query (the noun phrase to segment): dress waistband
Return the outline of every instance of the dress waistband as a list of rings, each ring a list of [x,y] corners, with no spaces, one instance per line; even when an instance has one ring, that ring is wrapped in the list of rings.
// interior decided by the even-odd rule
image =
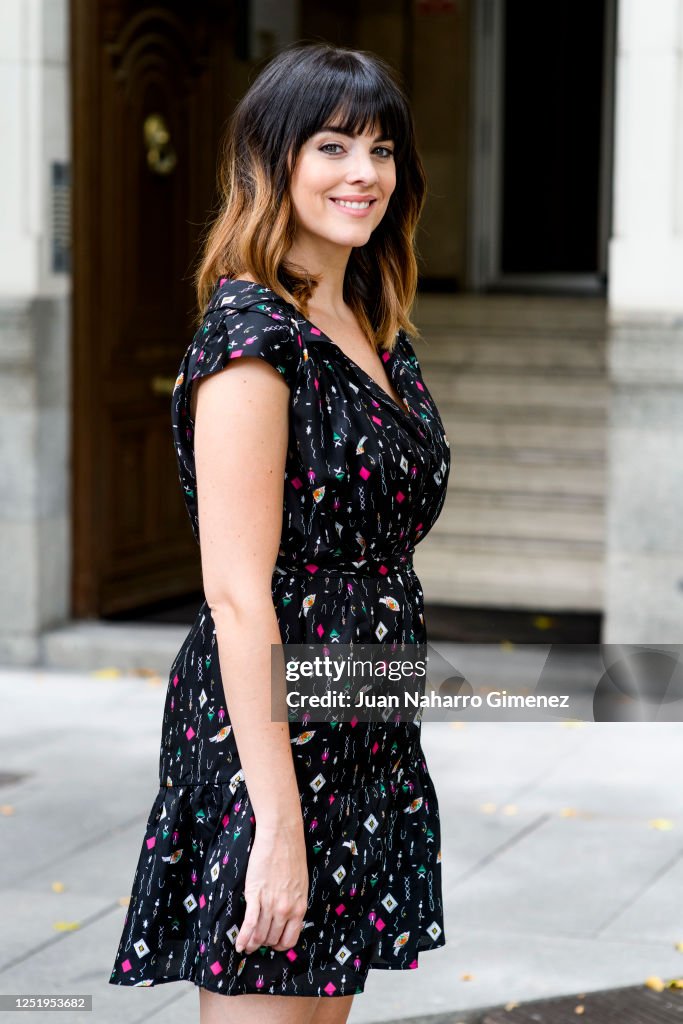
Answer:
[[[350,575],[366,575],[380,578],[393,574],[409,573],[415,574],[412,557],[407,554],[390,556],[385,558],[363,559],[356,562],[344,561],[327,564],[313,561],[295,564],[283,561],[275,561],[275,571],[284,574],[297,573],[313,577],[333,574]]]

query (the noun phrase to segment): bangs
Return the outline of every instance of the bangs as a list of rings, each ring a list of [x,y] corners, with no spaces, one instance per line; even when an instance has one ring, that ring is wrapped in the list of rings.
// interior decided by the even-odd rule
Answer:
[[[393,140],[398,156],[409,143],[412,134],[409,110],[401,93],[383,76],[378,75],[376,70],[357,60],[348,60],[343,67],[332,67],[328,64],[319,70],[311,87],[300,94],[303,101],[298,111],[296,145],[298,149],[309,138],[325,128],[332,127],[351,134],[360,134],[377,129],[383,140]]]

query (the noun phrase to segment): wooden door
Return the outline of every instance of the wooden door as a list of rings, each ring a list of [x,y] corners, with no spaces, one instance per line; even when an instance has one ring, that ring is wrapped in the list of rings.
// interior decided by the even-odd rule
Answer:
[[[73,536],[73,613],[77,616],[105,616],[197,590],[201,585],[199,554],[182,499],[171,434],[171,389],[184,351],[192,338],[195,307],[192,279],[202,229],[215,203],[216,163],[221,132],[233,105],[247,86],[250,66],[242,57],[245,34],[244,4],[214,0],[141,3],[137,0],[72,0],[71,16],[73,143]]]

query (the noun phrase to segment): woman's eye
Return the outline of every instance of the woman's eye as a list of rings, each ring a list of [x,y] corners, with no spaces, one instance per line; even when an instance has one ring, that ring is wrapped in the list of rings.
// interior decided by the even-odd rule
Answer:
[[[382,158],[386,159],[393,156],[393,150],[387,147],[380,146],[374,151],[383,150]],[[339,149],[342,148],[341,144],[335,143],[327,143],[318,148],[325,153],[331,147]],[[337,154],[329,154],[333,156]]]

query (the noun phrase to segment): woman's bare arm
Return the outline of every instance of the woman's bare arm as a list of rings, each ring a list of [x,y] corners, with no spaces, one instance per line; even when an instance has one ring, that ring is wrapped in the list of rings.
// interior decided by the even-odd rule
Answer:
[[[301,808],[287,722],[271,722],[271,645],[282,643],[271,594],[272,575],[281,537],[284,477],[288,432],[288,387],[272,367],[254,358],[229,362],[228,367],[196,383],[195,451],[202,571],[205,595],[215,623],[220,668],[226,703],[256,820],[256,837],[250,855],[247,892],[248,912],[236,944],[243,943],[249,952],[261,945],[275,945],[281,935],[285,950],[294,943],[306,908],[308,884]],[[282,688],[279,702],[284,708],[284,675],[274,683]]]

